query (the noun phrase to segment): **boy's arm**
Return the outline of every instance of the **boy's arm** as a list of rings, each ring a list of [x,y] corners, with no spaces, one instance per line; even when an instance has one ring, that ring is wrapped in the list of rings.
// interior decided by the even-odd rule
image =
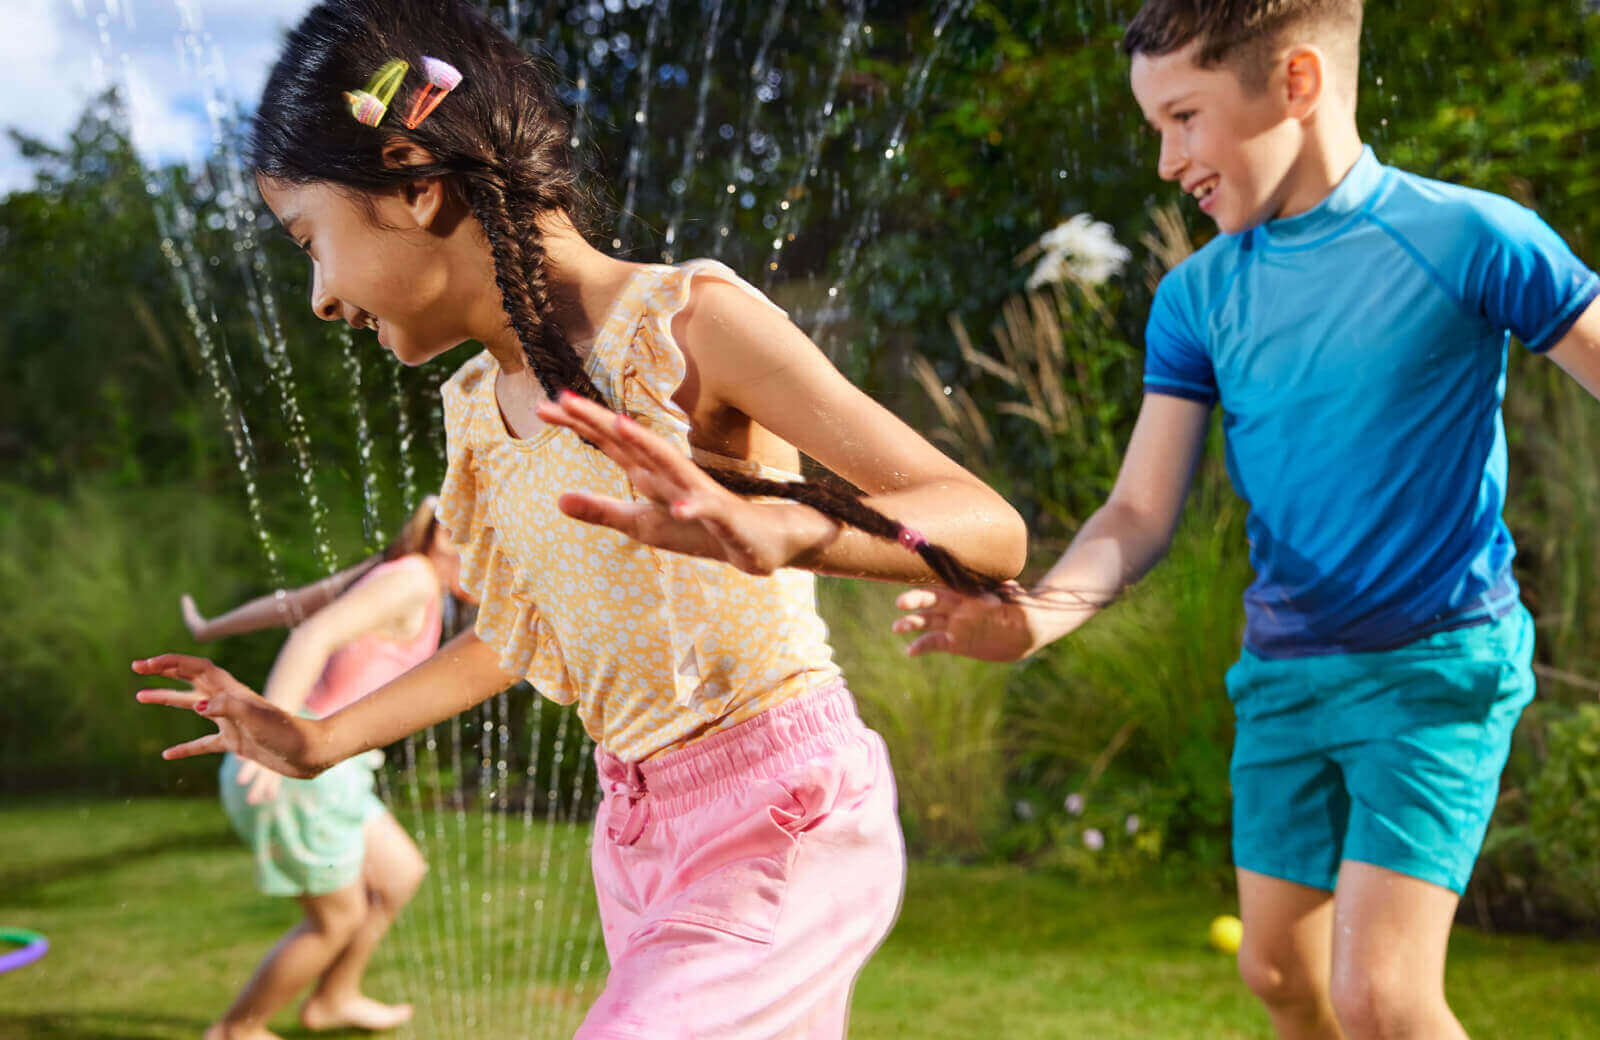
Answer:
[[[1589,391],[1591,395],[1600,400],[1600,300],[1590,304],[1562,339],[1546,355]]]
[[[1185,398],[1150,392],[1146,395],[1116,482],[1107,501],[1083,526],[1064,555],[1034,587],[1009,604],[992,596],[968,597],[946,590],[918,589],[903,594],[897,602],[907,613],[894,623],[896,633],[921,632],[908,649],[912,655],[941,651],[988,660],[1018,660],[1078,628],[1160,561],[1169,546],[1203,448],[1209,424],[1210,405]]]

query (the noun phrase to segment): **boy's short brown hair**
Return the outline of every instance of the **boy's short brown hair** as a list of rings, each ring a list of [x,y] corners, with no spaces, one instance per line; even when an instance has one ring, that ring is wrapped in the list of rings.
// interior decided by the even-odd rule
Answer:
[[[1266,87],[1274,53],[1291,30],[1308,30],[1308,41],[1322,45],[1339,66],[1349,90],[1355,87],[1364,0],[1148,0],[1129,25],[1121,45],[1127,56],[1168,54],[1199,40],[1195,61],[1201,68],[1233,63],[1245,87],[1258,91]]]

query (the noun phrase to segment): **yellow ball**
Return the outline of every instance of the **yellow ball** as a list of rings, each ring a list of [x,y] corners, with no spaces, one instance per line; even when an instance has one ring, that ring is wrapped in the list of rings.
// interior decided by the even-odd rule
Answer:
[[[1239,918],[1232,915],[1222,915],[1215,918],[1211,923],[1209,931],[1209,943],[1218,951],[1228,954],[1236,954],[1240,946],[1243,933],[1243,926]]]

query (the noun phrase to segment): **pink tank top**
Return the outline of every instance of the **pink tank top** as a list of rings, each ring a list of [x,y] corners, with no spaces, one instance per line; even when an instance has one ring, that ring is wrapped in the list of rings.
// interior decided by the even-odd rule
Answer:
[[[433,654],[438,647],[441,634],[441,598],[436,596],[430,599],[423,622],[415,636],[402,642],[374,633],[361,636],[335,651],[329,659],[315,687],[305,702],[305,709],[318,719],[339,710],[401,675]],[[429,566],[422,556],[407,556],[378,565],[352,585],[360,584],[391,569],[409,566]]]

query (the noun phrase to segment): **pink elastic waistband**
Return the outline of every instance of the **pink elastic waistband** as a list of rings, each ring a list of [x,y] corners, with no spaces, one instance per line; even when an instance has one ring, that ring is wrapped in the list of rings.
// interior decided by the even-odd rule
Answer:
[[[672,751],[640,763],[626,763],[598,745],[594,753],[601,778],[610,795],[625,797],[631,802],[648,799],[651,816],[658,819],[681,814],[754,780],[781,774],[801,762],[865,731],[845,682],[836,679],[825,686],[783,702],[739,724],[676,751]]]

